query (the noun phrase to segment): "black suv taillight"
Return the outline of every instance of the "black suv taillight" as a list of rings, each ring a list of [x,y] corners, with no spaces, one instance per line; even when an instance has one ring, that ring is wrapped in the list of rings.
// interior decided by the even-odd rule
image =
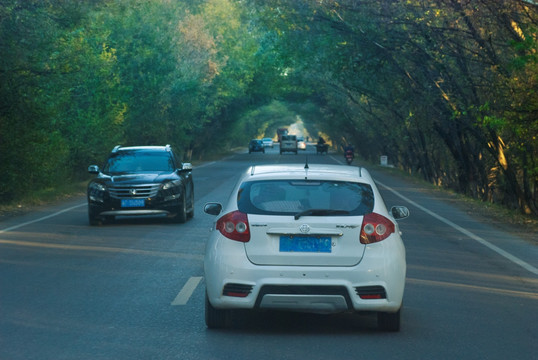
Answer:
[[[360,242],[363,244],[369,244],[381,241],[385,239],[392,234],[395,230],[395,226],[393,222],[387,218],[379,214],[375,213],[369,213],[364,216],[360,236]]]
[[[249,225],[248,223],[247,214],[237,211],[233,211],[222,216],[217,222],[216,227],[221,233],[221,234],[230,239],[242,242],[248,242],[250,239]]]

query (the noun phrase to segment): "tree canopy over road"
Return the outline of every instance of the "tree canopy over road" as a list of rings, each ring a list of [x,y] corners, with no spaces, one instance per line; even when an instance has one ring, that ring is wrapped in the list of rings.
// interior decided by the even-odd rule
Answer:
[[[515,0],[198,0],[184,1],[154,0],[3,0],[0,5],[0,201],[17,199],[30,189],[48,187],[85,176],[87,165],[103,160],[114,145],[173,144],[185,159],[204,157],[204,152],[228,149],[253,137],[272,136],[275,128],[291,124],[299,114],[307,126],[327,134],[335,144],[352,143],[361,157],[373,161],[386,154],[394,165],[411,173],[418,173],[432,183],[528,213],[538,214],[538,7],[533,1]]]

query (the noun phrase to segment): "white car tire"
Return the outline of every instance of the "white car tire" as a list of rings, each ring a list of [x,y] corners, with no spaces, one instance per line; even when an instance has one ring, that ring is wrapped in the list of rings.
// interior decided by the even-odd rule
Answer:
[[[205,299],[205,318],[206,326],[211,329],[215,329],[224,328],[228,325],[230,317],[229,310],[219,309],[212,307],[206,292]]]
[[[379,329],[383,331],[394,332],[398,332],[400,329],[400,325],[401,307],[396,313],[378,312],[377,315],[377,320]]]

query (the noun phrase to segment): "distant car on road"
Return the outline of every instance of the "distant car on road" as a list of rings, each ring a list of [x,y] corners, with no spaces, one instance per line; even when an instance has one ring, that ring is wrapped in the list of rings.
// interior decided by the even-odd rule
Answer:
[[[249,154],[253,152],[261,152],[265,153],[265,149],[262,140],[258,139],[252,139],[249,144]]]
[[[263,138],[262,141],[264,147],[268,147],[273,148],[274,144],[273,140],[270,138]]]
[[[297,146],[299,150],[306,150],[306,143],[304,137],[297,137]]]
[[[87,190],[89,225],[96,225],[104,221],[111,221],[120,215],[153,215],[162,214],[172,218],[175,222],[182,223],[194,215],[194,188],[192,174],[192,165],[188,163],[181,163],[169,144],[165,146],[148,146],[126,147],[117,146],[112,150],[102,170],[96,165],[89,166],[88,172],[98,176],[90,181]]]
[[[280,147],[280,155],[284,152],[293,152],[296,154],[298,153],[297,140],[297,139],[296,135],[283,135],[281,136]]]
[[[239,180],[226,203],[207,203],[204,208],[205,213],[217,216],[214,228],[206,244],[204,267],[206,289],[205,320],[209,328],[225,327],[233,309],[267,310],[281,310],[327,314],[343,312],[376,312],[379,329],[398,332],[406,274],[405,250],[396,220],[409,216],[409,210],[402,206],[395,206],[388,211],[374,181],[366,169],[344,165],[296,164],[277,164],[252,166]]]

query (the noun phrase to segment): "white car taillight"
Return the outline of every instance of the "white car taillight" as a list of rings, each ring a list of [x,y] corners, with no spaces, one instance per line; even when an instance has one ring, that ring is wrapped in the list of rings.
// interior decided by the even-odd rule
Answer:
[[[368,244],[377,242],[381,241],[385,239],[392,234],[395,230],[395,225],[387,218],[379,214],[375,213],[370,213],[364,216],[361,230],[360,239],[361,244]]]
[[[242,242],[248,242],[250,239],[250,235],[248,221],[246,214],[238,211],[234,211],[223,216],[217,221],[216,227],[221,233],[221,234],[230,239]]]

